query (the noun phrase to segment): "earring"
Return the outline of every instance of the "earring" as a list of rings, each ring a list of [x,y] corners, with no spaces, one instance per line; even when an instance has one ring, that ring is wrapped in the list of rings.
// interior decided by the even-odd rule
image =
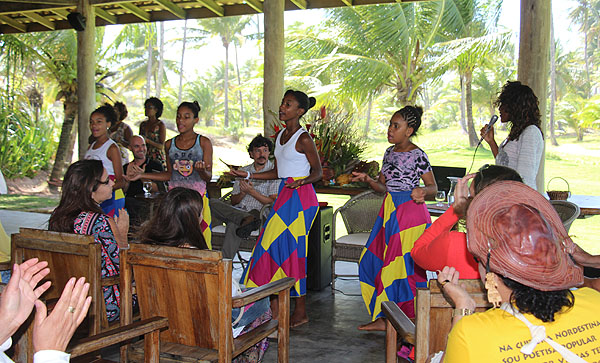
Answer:
[[[487,297],[489,302],[496,308],[500,307],[501,303],[501,297],[497,289],[497,284],[495,279],[496,275],[492,272],[486,272],[486,278],[485,287],[487,291]]]

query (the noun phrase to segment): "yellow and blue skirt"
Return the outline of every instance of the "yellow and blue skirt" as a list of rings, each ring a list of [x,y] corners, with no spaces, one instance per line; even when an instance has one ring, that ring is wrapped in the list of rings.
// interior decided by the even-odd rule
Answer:
[[[261,230],[258,240],[246,269],[243,274],[240,282],[249,287],[257,287],[287,277],[295,278],[296,282],[291,291],[291,296],[302,296],[306,294],[306,278],[308,235],[318,211],[318,203],[315,191],[312,184],[306,184],[294,189],[285,187],[285,182],[292,182],[294,178],[282,179],[277,198],[267,221]]]
[[[410,198],[411,190],[400,192],[388,192],[385,198],[369,238],[361,254],[359,265],[359,277],[363,299],[373,320],[382,316],[381,307],[381,302],[386,301],[396,302],[409,318],[414,318],[414,299],[417,287],[426,287],[426,278],[425,271],[415,264],[410,254],[415,242],[431,223],[431,219],[425,204],[417,204]]]

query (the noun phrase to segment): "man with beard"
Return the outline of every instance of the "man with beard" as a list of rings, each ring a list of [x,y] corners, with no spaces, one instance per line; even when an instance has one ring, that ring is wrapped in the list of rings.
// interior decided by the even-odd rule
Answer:
[[[249,237],[252,231],[257,230],[260,226],[260,209],[266,204],[273,203],[277,197],[280,180],[247,180],[239,179],[234,181],[230,204],[218,199],[209,199],[213,225],[226,223],[226,231],[222,253],[224,258],[232,259],[237,252],[242,239]],[[274,146],[271,141],[259,134],[251,142],[248,147],[249,156],[255,161],[251,164],[240,168],[250,174],[269,170],[274,167],[274,162],[268,159]]]

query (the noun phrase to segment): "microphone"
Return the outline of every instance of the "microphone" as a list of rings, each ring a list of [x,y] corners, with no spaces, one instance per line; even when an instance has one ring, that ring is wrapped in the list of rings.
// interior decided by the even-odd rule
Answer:
[[[485,135],[491,128],[496,122],[498,120],[498,116],[497,115],[493,115],[490,120],[488,124],[487,123],[485,131],[483,134]],[[479,141],[479,144],[483,141],[484,137],[482,136]]]

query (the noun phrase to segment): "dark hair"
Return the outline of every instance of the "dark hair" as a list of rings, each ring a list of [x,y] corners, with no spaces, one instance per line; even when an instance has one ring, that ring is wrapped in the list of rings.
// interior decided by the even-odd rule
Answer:
[[[511,126],[508,139],[512,141],[517,140],[524,129],[531,125],[537,126],[541,132],[541,116],[538,104],[538,99],[530,87],[518,81],[507,81],[494,104],[499,108],[504,108],[504,111],[509,114]]]
[[[59,204],[52,213],[49,220],[49,230],[53,231],[74,233],[74,220],[81,212],[86,211],[99,213],[103,213],[100,207],[92,198],[92,192],[96,191],[99,185],[104,169],[102,162],[99,160],[80,160],[70,165],[66,172],[62,185],[62,192]]]
[[[290,95],[294,97],[299,104],[299,106],[297,107],[304,109],[305,111],[303,115],[311,108],[316,104],[316,99],[313,97],[308,97],[304,92],[290,89],[285,92],[284,97],[288,95]]]
[[[168,192],[160,202],[156,211],[151,219],[143,225],[138,237],[140,242],[144,243],[180,247],[187,244],[200,249],[207,249],[207,245],[202,232],[199,219],[202,215],[203,205],[203,200],[201,194],[195,190],[182,187],[175,187]]]
[[[274,151],[273,150],[273,143],[268,139],[261,135],[263,134],[258,134],[250,143],[247,148],[248,152],[251,152],[256,148],[267,146],[270,152]]]
[[[398,115],[402,117],[407,123],[409,127],[413,128],[413,133],[409,136],[415,136],[422,122],[421,118],[423,113],[422,107],[416,106],[405,106],[405,107],[395,112],[393,116],[394,117]]]
[[[111,123],[111,126],[117,123],[117,121],[118,117],[116,112],[115,111],[114,107],[107,103],[105,103],[105,104],[99,107],[92,112],[90,116],[96,113],[102,114],[105,118],[107,122]]]
[[[511,303],[522,313],[529,313],[533,315],[544,322],[551,322],[555,320],[554,315],[562,310],[563,307],[571,308],[574,304],[574,297],[572,293],[569,289],[553,291],[542,291],[524,285],[511,279],[501,276],[502,280],[506,286],[512,290],[510,298]]]
[[[126,106],[123,102],[117,101],[119,102],[115,102],[114,106],[113,106],[118,117],[118,121],[121,121],[125,119],[128,115],[128,111]]]
[[[192,101],[194,102],[183,102],[179,105],[177,110],[182,109],[180,108],[185,107],[189,109],[193,112],[195,118],[198,118],[199,112],[201,111],[201,107],[197,101]]]
[[[516,170],[505,166],[495,165],[490,165],[486,164],[478,170],[476,175],[473,180],[475,190],[475,194],[477,194],[486,187],[499,181],[512,180],[512,181],[523,182],[521,177]]]
[[[156,116],[157,118],[161,117],[163,112],[164,106],[161,100],[155,97],[150,97],[144,102],[144,106],[145,108],[149,104],[153,106],[157,109]]]

